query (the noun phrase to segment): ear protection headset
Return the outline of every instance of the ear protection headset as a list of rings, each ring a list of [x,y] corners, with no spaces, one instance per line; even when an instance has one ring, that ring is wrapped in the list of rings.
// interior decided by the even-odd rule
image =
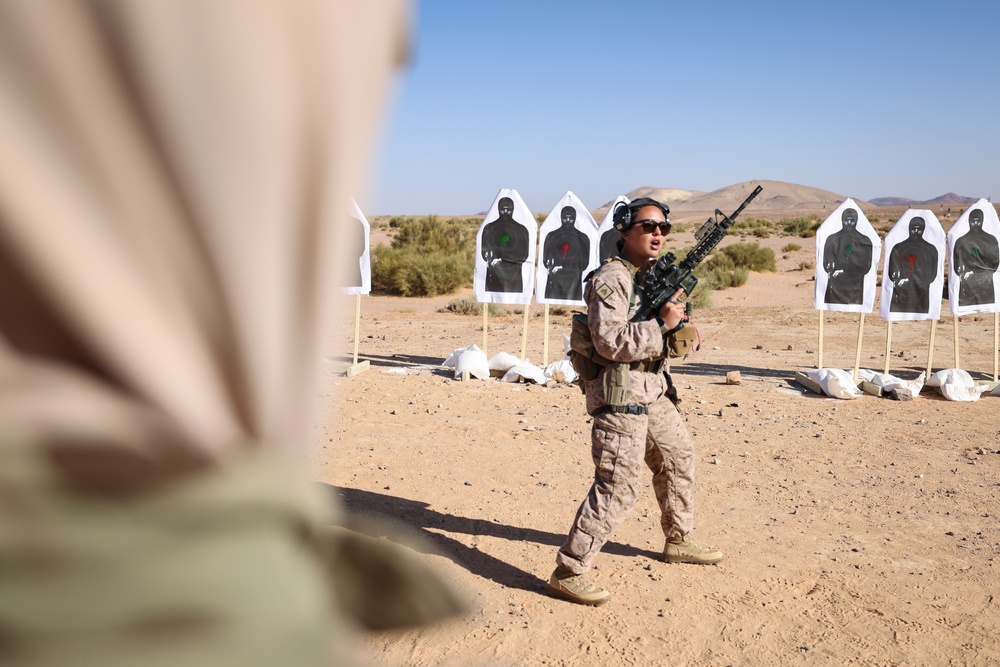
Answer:
[[[617,231],[622,232],[627,230],[632,226],[635,213],[642,208],[648,206],[655,206],[662,211],[666,222],[669,223],[669,207],[649,197],[641,197],[626,204],[625,202],[619,202],[615,207],[613,215],[613,226]]]

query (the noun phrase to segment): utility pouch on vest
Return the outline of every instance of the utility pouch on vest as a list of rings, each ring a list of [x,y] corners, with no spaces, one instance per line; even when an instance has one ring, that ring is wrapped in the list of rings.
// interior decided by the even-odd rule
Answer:
[[[683,357],[692,352],[697,351],[699,346],[697,328],[689,322],[684,324],[681,328],[669,335],[667,341],[667,352],[669,358],[676,358]]]
[[[630,371],[629,364],[614,362],[607,365],[602,381],[605,399],[605,403],[612,406],[622,406],[627,405],[626,398],[629,373]]]
[[[570,341],[570,361],[582,381],[597,379],[602,367],[608,362],[597,353],[592,341],[587,315],[582,312],[573,314]]]

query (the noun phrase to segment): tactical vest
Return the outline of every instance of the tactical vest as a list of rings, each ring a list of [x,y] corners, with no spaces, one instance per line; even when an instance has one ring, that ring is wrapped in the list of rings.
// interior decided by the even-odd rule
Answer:
[[[641,408],[643,415],[646,409],[639,406],[630,406],[625,402],[629,372],[633,370],[641,372],[659,372],[663,365],[664,357],[627,363],[611,361],[598,353],[593,343],[587,314],[577,312],[573,315],[570,342],[570,359],[579,377],[581,390],[585,390],[585,381],[597,379],[605,368],[602,382],[606,401],[611,411],[620,412],[641,413],[629,408]],[[685,356],[696,347],[697,332],[693,325],[683,325],[668,336],[666,343],[667,356],[672,358]],[[617,260],[629,270],[631,276],[628,318],[632,316],[637,305],[634,289],[634,281],[637,268],[620,255],[608,258],[601,265]],[[672,393],[671,400],[678,402],[668,375],[667,379]],[[585,282],[591,281],[595,270],[585,278]]]

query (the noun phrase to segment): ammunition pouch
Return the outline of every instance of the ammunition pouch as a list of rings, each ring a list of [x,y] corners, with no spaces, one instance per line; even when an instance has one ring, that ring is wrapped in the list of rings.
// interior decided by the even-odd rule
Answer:
[[[682,324],[682,326],[668,335],[666,348],[668,357],[673,358],[685,357],[689,354],[698,350],[700,346],[699,336],[696,328],[693,323],[688,322]]]
[[[605,401],[607,405],[616,406],[627,406],[626,399],[628,387],[628,380],[630,369],[630,364],[617,362],[614,362],[607,365],[602,378],[602,385]]]

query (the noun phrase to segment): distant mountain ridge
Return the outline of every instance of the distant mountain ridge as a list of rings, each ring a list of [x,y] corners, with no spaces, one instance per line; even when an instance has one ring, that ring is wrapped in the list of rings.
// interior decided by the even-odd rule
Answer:
[[[895,197],[880,197],[871,199],[870,203],[877,206],[908,206],[912,207],[919,206],[950,205],[968,206],[977,202],[978,198],[962,196],[952,192],[950,192],[933,199],[920,201],[907,198]]]
[[[741,204],[757,185],[763,186],[763,192],[748,206],[747,211],[832,209],[847,199],[846,196],[818,188],[779,181],[765,180],[751,180],[708,192],[704,192],[671,188],[657,188],[646,186],[635,189],[625,194],[630,199],[646,196],[668,204],[673,213],[712,211],[716,209],[729,213]],[[613,202],[609,202],[595,211],[595,218],[600,219]],[[867,201],[854,199],[860,205],[869,205]]]
[[[763,192],[746,208],[748,212],[804,210],[802,211],[832,210],[846,200],[848,196],[809,186],[770,180],[750,180],[708,192],[671,188],[658,188],[644,185],[625,194],[628,198],[651,197],[668,205],[672,212],[678,213],[711,211],[718,209],[728,213],[740,205],[757,185],[763,185]],[[922,201],[898,197],[881,197],[869,200],[853,199],[859,206],[871,207],[894,206],[968,206],[977,202],[979,198],[967,197],[950,192],[933,199]],[[595,218],[599,221],[614,202],[608,202],[594,212]]]

